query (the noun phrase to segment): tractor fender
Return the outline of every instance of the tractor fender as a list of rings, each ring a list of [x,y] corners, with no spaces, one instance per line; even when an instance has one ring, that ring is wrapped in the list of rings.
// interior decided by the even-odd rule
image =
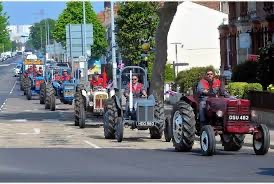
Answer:
[[[81,92],[81,93],[84,98],[85,96],[85,105],[87,108],[87,103],[89,103],[89,97],[87,93],[83,88]]]
[[[197,115],[198,107],[198,101],[193,97],[195,96],[183,96],[179,99],[182,101],[184,101],[190,105],[191,105],[192,109],[193,108],[195,115]]]

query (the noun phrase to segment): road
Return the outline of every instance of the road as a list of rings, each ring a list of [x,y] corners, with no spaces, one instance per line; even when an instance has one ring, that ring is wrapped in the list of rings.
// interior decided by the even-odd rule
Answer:
[[[274,149],[273,144],[267,156],[256,156],[250,146],[251,142],[251,136],[247,136],[245,146],[238,152],[224,152],[218,142],[216,155],[212,157],[204,157],[200,155],[199,141],[195,142],[193,151],[186,153],[175,152],[171,142],[167,143],[163,140],[150,140],[148,131],[141,131],[125,129],[125,138],[122,143],[118,143],[114,140],[105,140],[103,136],[103,127],[96,125],[102,122],[102,118],[92,118],[92,122],[84,130],[74,126],[73,117],[73,106],[60,104],[58,100],[57,109],[54,113],[44,109],[44,106],[39,104],[38,96],[28,102],[19,89],[19,84],[12,75],[13,64],[16,60],[10,60],[5,67],[0,65],[0,92],[1,105],[5,102],[1,109],[0,116],[0,182],[111,182],[217,182],[233,182],[237,181],[246,182],[265,182],[274,180]],[[274,142],[274,134],[271,130],[271,138]]]

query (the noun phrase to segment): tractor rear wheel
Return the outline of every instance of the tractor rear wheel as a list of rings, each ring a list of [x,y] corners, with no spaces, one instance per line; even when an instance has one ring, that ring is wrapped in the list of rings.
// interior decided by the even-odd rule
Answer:
[[[25,87],[26,95],[27,100],[31,100],[32,96],[32,94],[31,87],[32,83],[30,79],[27,79]]]
[[[221,137],[222,143],[224,147],[224,151],[239,151],[242,147],[244,143],[245,135],[239,134],[225,134],[221,135]]]
[[[80,101],[83,101],[82,92],[80,92],[84,89],[84,85],[80,85],[82,84],[78,85],[77,84],[76,91],[74,97],[74,120],[75,124],[73,125],[78,126],[79,126],[80,114],[80,105],[82,102]]]
[[[55,111],[56,109],[56,104],[55,91],[53,87],[51,86],[50,86],[48,95],[50,108],[51,111]]]
[[[155,118],[157,121],[155,126],[151,128],[150,129],[150,135],[151,139],[161,139],[163,134],[165,122],[164,108],[163,103],[162,103],[156,101],[156,103],[154,107],[154,114]]]
[[[172,135],[173,147],[174,145],[176,151],[182,151],[186,152],[191,150],[194,143],[195,135],[196,128],[195,127],[196,122],[195,119],[195,115],[192,108],[189,104],[184,101],[179,101],[173,108],[172,116],[171,121]]]
[[[105,139],[114,139],[115,137],[115,129],[114,129],[116,121],[118,117],[118,110],[116,106],[116,104],[114,98],[109,98],[105,103],[104,113],[103,117],[104,129],[104,133]]]
[[[45,104],[45,100],[46,88],[46,84],[44,83],[42,83],[40,87],[40,95],[39,93],[40,100],[40,104]]]
[[[50,97],[49,93],[51,86],[50,82],[49,84],[46,85],[45,96],[45,109],[50,109]]]

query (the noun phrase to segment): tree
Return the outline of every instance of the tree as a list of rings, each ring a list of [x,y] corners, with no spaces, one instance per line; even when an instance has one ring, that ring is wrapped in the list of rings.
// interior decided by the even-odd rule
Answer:
[[[6,12],[3,12],[3,6],[1,1],[0,3],[0,45],[1,49],[0,47],[0,52],[5,51],[7,51],[11,50],[12,45],[9,37],[9,31],[7,27],[9,25],[8,21],[9,17],[7,16]]]
[[[158,100],[162,102],[163,100],[164,90],[163,85],[164,87],[164,71],[167,59],[167,37],[169,30],[171,24],[174,16],[175,15],[177,10],[178,2],[164,2],[160,8],[159,9],[158,14],[160,19],[156,33],[156,55],[155,60],[152,71],[151,90],[151,91]]]
[[[34,24],[30,29],[30,37],[29,41],[32,46],[36,49],[45,48],[46,40],[46,33],[48,30],[48,25],[49,27],[49,34],[50,42],[47,44],[52,43],[53,43],[53,36],[52,36],[56,21],[48,18],[48,19],[41,20],[40,22]],[[42,34],[42,46],[41,43],[41,32]]]
[[[115,21],[117,28],[116,34],[117,36],[117,43],[120,49],[121,49],[121,53],[126,65],[139,64],[141,63],[143,59],[142,54],[146,54],[145,53],[142,47],[143,43],[149,43],[149,48],[155,48],[155,41],[154,37],[159,19],[157,13],[157,3],[149,2],[129,2],[121,4],[118,11],[118,15]],[[155,53],[151,52],[147,53],[148,62],[152,62],[154,58]]]
[[[66,32],[65,28],[67,24],[81,24],[83,23],[82,2],[71,1],[66,3],[66,7],[60,15],[57,21],[56,26],[53,33],[54,39],[58,42],[62,43],[63,46],[65,46],[66,36]],[[91,3],[89,2],[85,2],[86,20],[86,24],[88,24],[92,23],[93,25],[93,32],[94,44],[91,48],[91,55],[94,57],[100,57],[104,54],[105,54],[107,46],[106,33],[105,29],[97,18],[95,11],[94,11]]]

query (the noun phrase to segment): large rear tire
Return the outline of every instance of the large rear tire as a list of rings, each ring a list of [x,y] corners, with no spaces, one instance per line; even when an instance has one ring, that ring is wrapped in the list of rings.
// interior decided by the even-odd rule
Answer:
[[[46,88],[46,84],[45,83],[41,83],[40,90],[39,99],[40,97],[40,104],[45,104],[45,100]]]
[[[104,113],[103,117],[104,129],[104,133],[105,139],[114,139],[115,137],[115,129],[114,129],[116,121],[118,117],[118,110],[116,106],[116,104],[114,98],[109,98],[105,103]]]
[[[32,83],[30,79],[27,79],[25,90],[26,92],[26,96],[27,100],[31,100],[32,98],[32,93],[31,89]]]
[[[194,143],[195,135],[196,128],[195,127],[196,122],[195,119],[195,115],[192,108],[189,104],[184,101],[180,101],[175,105],[174,105],[171,119],[172,135],[173,146],[174,146],[176,151],[185,151],[183,152],[190,151],[192,148]]]
[[[81,128],[85,128],[86,124],[85,121],[86,123],[86,114],[85,107],[85,103],[84,99],[82,99],[85,97],[81,96],[82,98],[80,98],[81,100],[80,99],[79,114],[79,127]]]
[[[115,137],[118,142],[122,142],[123,138],[123,131],[124,127],[123,120],[121,117],[118,117],[116,122],[115,125]]]
[[[222,143],[224,147],[224,151],[239,151],[242,147],[244,143],[245,135],[239,134],[223,134],[225,135],[221,135],[221,137]]]
[[[150,129],[150,135],[151,139],[161,139],[163,134],[165,122],[164,107],[163,103],[161,103],[157,101],[156,102],[154,109],[154,112],[155,118],[157,121],[155,126],[151,128]]]
[[[50,109],[50,99],[51,101],[50,96],[49,91],[50,93],[51,84],[50,83],[46,85],[45,96],[45,109]]]

